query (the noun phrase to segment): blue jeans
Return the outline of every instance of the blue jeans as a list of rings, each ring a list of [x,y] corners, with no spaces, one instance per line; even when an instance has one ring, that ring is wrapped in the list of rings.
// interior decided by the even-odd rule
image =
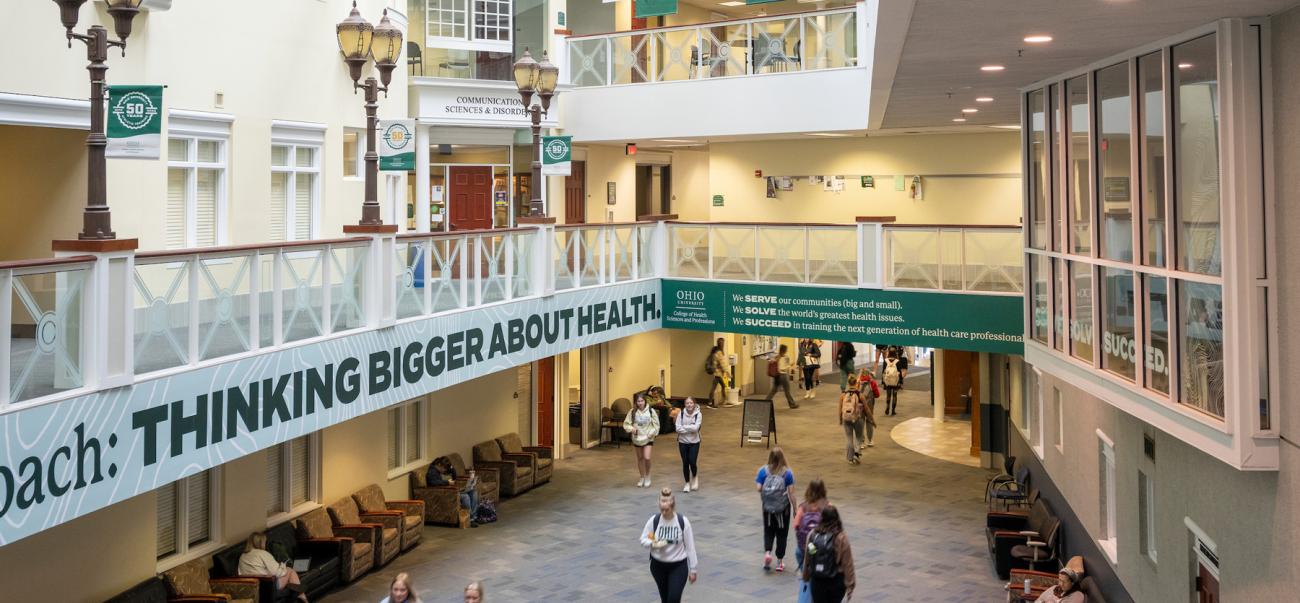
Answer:
[[[476,488],[464,491],[462,491],[459,496],[461,506],[469,511],[471,518],[472,519],[477,509],[479,495]]]
[[[798,570],[796,574],[797,578],[798,591],[798,603],[812,603],[810,585],[802,579],[802,564],[804,560],[805,552],[802,547],[796,545],[795,554]]]

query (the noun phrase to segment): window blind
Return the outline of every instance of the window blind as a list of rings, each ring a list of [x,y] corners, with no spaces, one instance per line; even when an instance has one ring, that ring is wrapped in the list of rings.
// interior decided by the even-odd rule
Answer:
[[[312,499],[309,484],[311,466],[310,455],[309,436],[304,436],[291,441],[290,468],[290,482],[291,502],[294,507]]]
[[[269,221],[271,241],[286,241],[286,218],[288,210],[288,202],[287,204],[289,174],[282,172],[273,172],[271,176],[271,194],[269,212]]]
[[[401,438],[402,434],[399,428],[401,408],[395,408],[388,411],[388,433],[389,437],[388,462],[388,469],[396,469],[399,465],[398,461],[401,456]]]
[[[406,412],[406,422],[405,429],[406,433],[405,444],[405,463],[411,463],[420,460],[421,444],[421,401],[405,406]]]
[[[179,249],[186,247],[186,214],[187,176],[188,170],[183,168],[168,168],[167,203],[165,213],[164,243],[167,248]]]
[[[186,516],[188,527],[188,536],[187,540],[189,547],[209,541],[211,528],[210,495],[210,471],[205,471],[186,478],[187,500],[187,509]]]
[[[217,224],[216,219],[218,186],[221,170],[215,169],[198,169],[195,204],[195,247],[213,246],[217,245]]]
[[[282,498],[283,452],[283,445],[278,445],[267,449],[267,468],[265,485],[266,491],[266,512],[268,517],[285,511]]]
[[[296,173],[295,178],[294,197],[294,228],[293,239],[298,240],[307,240],[311,238],[312,210],[314,191],[315,175],[308,173]]]
[[[156,534],[157,558],[162,558],[172,554],[176,551],[176,536],[177,500],[176,493],[179,483],[177,482],[165,486],[156,490],[157,519]]]

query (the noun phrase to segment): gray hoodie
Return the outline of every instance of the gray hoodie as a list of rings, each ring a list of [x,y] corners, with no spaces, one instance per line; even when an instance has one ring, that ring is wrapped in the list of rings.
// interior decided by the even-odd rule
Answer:
[[[681,409],[675,420],[675,429],[678,435],[678,442],[690,444],[701,442],[699,433],[702,421],[702,415],[697,405],[694,413],[688,414],[685,408]]]

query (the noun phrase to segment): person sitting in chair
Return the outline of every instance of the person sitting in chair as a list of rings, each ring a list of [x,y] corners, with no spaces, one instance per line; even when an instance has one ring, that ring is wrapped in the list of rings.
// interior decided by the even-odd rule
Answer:
[[[474,520],[478,506],[477,478],[475,470],[469,469],[467,478],[460,484],[456,484],[457,477],[449,458],[444,456],[436,459],[431,464],[426,475],[426,481],[429,486],[459,486],[459,494],[460,506],[467,511],[470,519],[470,527],[477,528],[479,524]]]
[[[1081,574],[1070,567],[1064,567],[1059,571],[1057,585],[1047,589],[1037,598],[1035,603],[1086,603],[1086,596],[1078,589],[1082,578]]]

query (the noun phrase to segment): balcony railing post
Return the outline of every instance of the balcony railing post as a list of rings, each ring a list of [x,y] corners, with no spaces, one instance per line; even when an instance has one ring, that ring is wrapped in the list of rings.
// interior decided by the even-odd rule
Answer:
[[[393,325],[396,321],[396,295],[397,283],[394,283],[396,258],[396,228],[380,226],[371,228],[359,227],[344,228],[346,233],[364,235],[368,240],[366,256],[357,280],[361,283],[363,323],[368,328],[376,328]]]
[[[516,223],[522,226],[531,225],[536,229],[532,240],[532,247],[529,251],[529,260],[528,265],[531,294],[538,296],[547,296],[555,294],[555,273],[554,269],[555,259],[554,254],[556,246],[557,236],[554,217],[520,217]]]
[[[261,346],[261,298],[262,292],[261,257],[260,253],[255,252],[250,256],[249,271],[248,305],[249,327],[249,350],[258,350]]]
[[[664,278],[670,276],[672,260],[671,241],[671,235],[669,221],[678,219],[676,214],[662,214],[658,215],[639,216],[640,221],[654,221],[648,247],[640,252],[649,254],[650,260],[650,274],[641,274],[641,278]]]
[[[12,288],[13,274],[12,270],[0,271],[0,410],[4,409],[9,403],[10,393],[12,317]]]
[[[884,229],[884,224],[894,222],[895,218],[891,216],[887,217],[861,216],[856,218],[858,233],[857,241],[858,249],[858,287],[863,288],[882,288],[891,284],[887,272],[889,266],[890,246],[886,238],[887,233]]]
[[[133,282],[135,253],[133,245],[123,250],[89,252],[95,258],[83,279],[79,316],[66,315],[60,306],[55,313],[60,323],[61,335],[74,328],[79,329],[82,387],[100,389],[129,385],[134,379],[134,325]],[[12,272],[0,287],[5,294],[0,306],[6,327],[0,349],[8,362],[11,332],[7,328],[11,318]],[[56,257],[86,254],[76,250],[55,250]],[[3,386],[7,398],[9,372],[6,364]],[[59,381],[61,373],[56,363],[55,379]],[[61,295],[56,303],[63,303]],[[69,324],[75,319],[78,325]]]
[[[285,266],[287,261],[284,255],[283,249],[277,249],[273,252],[272,287],[272,347],[280,347],[284,341],[284,327],[283,320],[285,303],[284,286]],[[258,254],[254,253],[252,257],[256,258]]]

